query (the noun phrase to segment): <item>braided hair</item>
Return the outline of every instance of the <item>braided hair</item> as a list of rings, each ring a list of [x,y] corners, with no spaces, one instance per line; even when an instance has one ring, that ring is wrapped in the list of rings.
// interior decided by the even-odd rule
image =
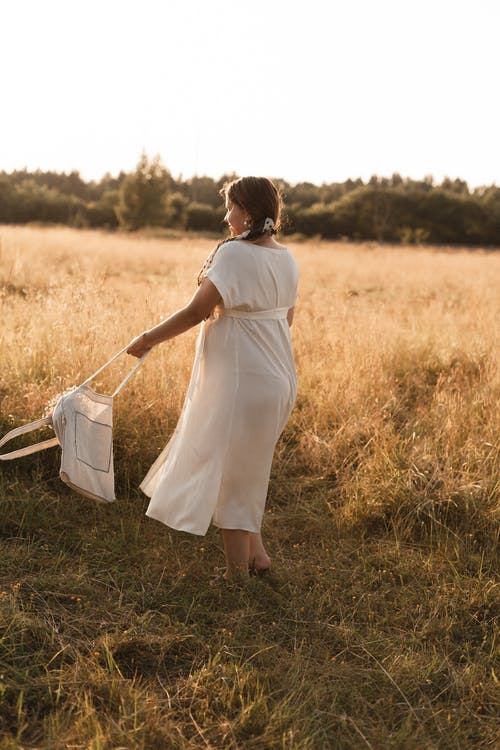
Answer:
[[[269,178],[248,176],[225,183],[219,192],[222,197],[229,200],[247,212],[252,218],[250,228],[242,234],[235,237],[229,237],[220,242],[208,256],[198,274],[198,285],[201,284],[217,252],[221,246],[235,240],[242,240],[251,242],[261,237],[265,234],[274,235],[279,230],[283,203],[281,193]]]

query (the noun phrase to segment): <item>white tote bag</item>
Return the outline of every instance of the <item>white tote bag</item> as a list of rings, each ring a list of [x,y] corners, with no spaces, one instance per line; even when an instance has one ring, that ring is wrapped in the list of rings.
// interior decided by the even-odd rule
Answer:
[[[59,475],[65,483],[84,496],[99,500],[115,501],[112,433],[113,421],[113,400],[142,363],[149,351],[142,356],[111,395],[98,394],[87,385],[117,358],[127,350],[126,346],[80,385],[59,397],[51,415],[15,429],[6,434],[0,441],[0,447],[19,435],[33,431],[45,425],[51,425],[55,431],[56,437],[0,456],[0,460],[10,460],[31,454],[59,444],[62,449],[61,463]]]

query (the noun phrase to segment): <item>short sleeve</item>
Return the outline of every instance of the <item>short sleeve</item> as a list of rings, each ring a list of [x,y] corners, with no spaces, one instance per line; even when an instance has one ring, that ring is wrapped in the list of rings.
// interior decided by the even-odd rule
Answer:
[[[216,287],[222,298],[224,306],[228,309],[234,306],[237,295],[240,276],[239,270],[240,260],[237,248],[228,243],[219,248],[209,269],[206,276]]]

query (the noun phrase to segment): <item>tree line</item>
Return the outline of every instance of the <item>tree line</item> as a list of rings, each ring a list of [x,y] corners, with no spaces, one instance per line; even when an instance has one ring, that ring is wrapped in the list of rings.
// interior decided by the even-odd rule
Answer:
[[[395,174],[388,178],[375,176],[365,183],[360,179],[320,185],[304,182],[292,184],[280,179],[276,180],[284,195],[286,207],[284,233],[329,239],[373,240],[387,242],[500,246],[500,187],[493,185],[470,190],[465,180],[447,178],[437,185],[431,177],[415,180]],[[152,158],[143,153],[134,172],[122,172],[116,177],[107,174],[99,181],[85,182],[77,172],[65,173],[19,170],[10,173],[0,172],[0,223],[22,224],[32,222],[56,223],[78,227],[135,230],[150,226],[190,231],[220,234],[225,210],[218,193],[224,182],[237,176],[224,174],[218,181],[206,175],[175,179],[157,156]]]

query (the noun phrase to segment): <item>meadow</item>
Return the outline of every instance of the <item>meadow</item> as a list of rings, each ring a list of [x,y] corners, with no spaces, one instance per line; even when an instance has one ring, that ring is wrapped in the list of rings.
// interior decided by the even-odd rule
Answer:
[[[222,543],[215,528],[202,538],[175,532],[143,515],[148,502],[137,486],[174,429],[181,408],[193,358],[196,330],[157,348],[115,401],[116,503],[100,504],[74,494],[57,477],[59,449],[0,465],[0,749],[31,748],[273,750],[492,750],[500,745],[498,614],[500,376],[499,372],[500,252],[317,241],[289,243],[301,269],[300,293],[292,331],[299,383],[297,405],[276,449],[263,534],[274,562],[272,578],[252,579],[243,588],[210,587],[215,568],[223,564]],[[194,291],[196,273],[215,240],[197,237],[161,237],[54,228],[4,226],[0,228],[0,433],[43,415],[48,400],[82,380],[133,337],[185,303]],[[109,392],[131,362],[124,356],[95,382],[96,389]]]

